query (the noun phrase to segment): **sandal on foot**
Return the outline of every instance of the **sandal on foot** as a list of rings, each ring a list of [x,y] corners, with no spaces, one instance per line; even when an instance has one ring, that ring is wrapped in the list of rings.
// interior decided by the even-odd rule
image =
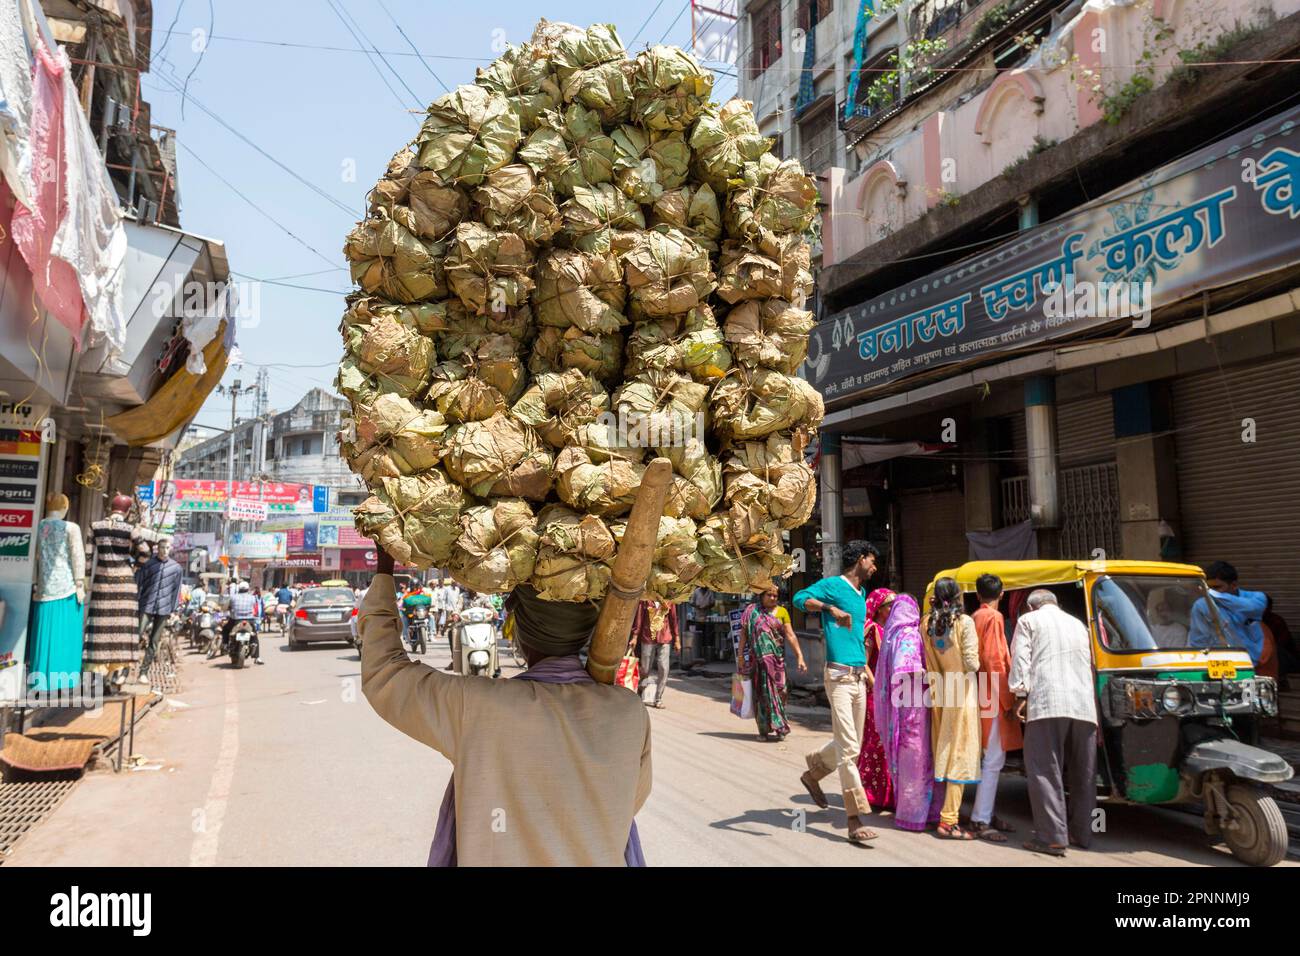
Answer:
[[[814,802],[819,808],[824,809],[828,808],[829,804],[818,782],[810,777],[807,770],[800,778],[800,780]]]
[[[975,839],[974,834],[963,830],[956,824],[952,825],[940,824],[936,831],[937,836],[942,839],[947,839],[967,841]]]
[[[1051,845],[1037,839],[1033,839],[1023,843],[1024,848],[1032,852],[1057,857],[1064,857],[1066,854],[1066,847]]]
[[[855,827],[851,828],[848,834],[848,838],[850,842],[860,845],[864,845],[868,842],[877,838],[878,834],[874,831],[862,825]]]
[[[995,824],[991,823],[988,824],[972,822],[969,826],[969,832],[973,833],[977,838],[993,843],[1003,844],[1007,843],[1007,838],[997,828]]]
[[[996,816],[993,816],[989,825],[995,830],[1000,833],[1012,833],[1016,832],[1016,828],[1012,825],[1007,823]]]

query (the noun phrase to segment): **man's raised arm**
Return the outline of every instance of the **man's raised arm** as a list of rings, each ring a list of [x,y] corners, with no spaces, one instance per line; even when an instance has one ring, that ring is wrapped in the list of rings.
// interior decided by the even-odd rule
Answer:
[[[465,678],[446,674],[409,658],[402,643],[392,558],[379,548],[377,570],[360,608],[358,626],[361,637],[362,687],[364,695],[376,712],[391,725],[454,760],[461,727],[465,686]]]

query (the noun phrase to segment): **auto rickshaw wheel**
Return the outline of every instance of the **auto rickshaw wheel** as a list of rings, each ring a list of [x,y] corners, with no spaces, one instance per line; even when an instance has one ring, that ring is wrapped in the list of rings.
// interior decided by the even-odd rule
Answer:
[[[1253,786],[1236,784],[1227,787],[1226,796],[1233,819],[1222,828],[1222,837],[1234,856],[1251,866],[1273,866],[1286,856],[1289,838],[1285,820],[1274,799]]]

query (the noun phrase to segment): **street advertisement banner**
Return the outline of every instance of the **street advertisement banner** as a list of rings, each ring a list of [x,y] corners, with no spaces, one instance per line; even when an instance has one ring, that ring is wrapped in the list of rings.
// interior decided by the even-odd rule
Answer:
[[[282,533],[251,532],[231,532],[225,553],[233,559],[258,560],[284,559],[287,553],[286,536]]]
[[[1149,327],[1152,310],[1210,289],[1262,275],[1300,260],[1300,130],[1293,129],[1300,117],[1298,106],[1162,167],[1090,203],[1081,210],[822,320],[814,330],[801,374],[821,392],[828,405],[841,404],[904,379],[945,366],[983,360],[1113,323]]]
[[[266,520],[268,513],[268,502],[236,498],[230,500],[227,515],[231,520],[260,522]]]
[[[29,406],[0,405],[0,475],[7,480],[0,482],[0,572],[0,703],[15,703],[25,698],[24,665],[30,612],[36,530],[42,515],[41,491],[47,455],[47,444],[41,441],[40,421],[46,413]]]
[[[177,532],[172,541],[172,551],[181,552],[202,548],[213,551],[217,550],[217,543],[216,534],[212,532]]]
[[[265,502],[269,514],[317,514],[329,511],[330,489],[326,486],[280,482],[257,482],[237,481],[228,483],[221,480],[197,479],[177,479],[157,483],[156,493],[160,501],[170,501],[177,512],[223,512],[227,506],[229,488],[229,499]],[[0,485],[0,504],[5,499]]]

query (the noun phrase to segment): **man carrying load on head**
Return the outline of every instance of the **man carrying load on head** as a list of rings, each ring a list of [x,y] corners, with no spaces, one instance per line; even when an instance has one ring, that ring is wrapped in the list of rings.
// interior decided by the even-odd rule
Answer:
[[[598,609],[592,605],[542,601],[527,584],[516,588],[509,599],[514,628],[530,667],[515,679],[492,680],[445,673],[409,659],[402,645],[391,557],[380,549],[378,569],[360,611],[363,692],[377,713],[396,728],[442,753],[455,767],[443,801],[429,858],[430,866],[584,866],[645,865],[633,819],[651,791],[650,722],[638,698],[622,687],[596,683],[577,658],[596,626]]]

